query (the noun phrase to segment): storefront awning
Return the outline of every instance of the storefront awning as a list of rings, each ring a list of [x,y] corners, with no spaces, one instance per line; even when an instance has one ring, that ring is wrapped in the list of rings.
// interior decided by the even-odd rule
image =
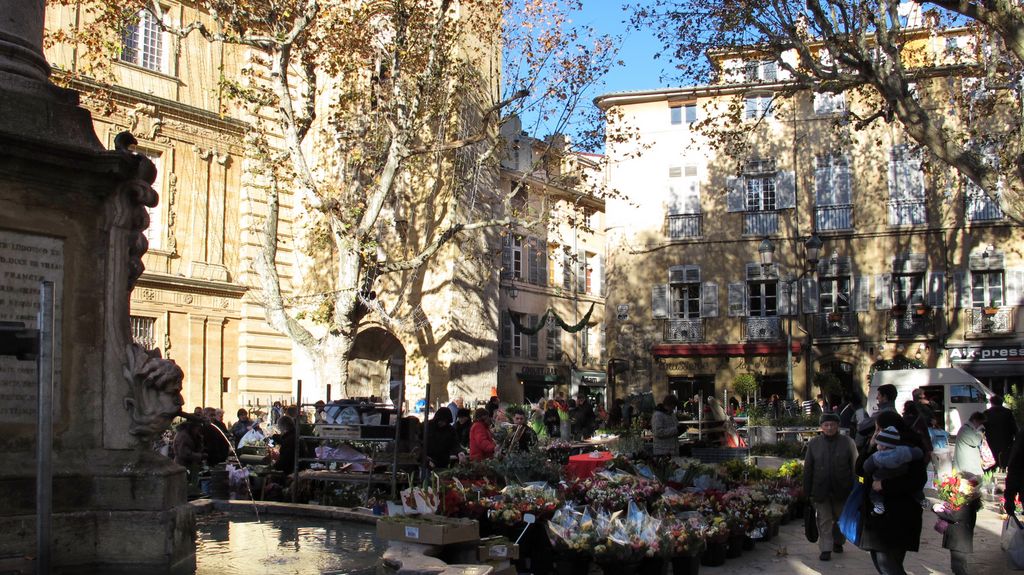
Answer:
[[[522,373],[517,373],[516,376],[522,383],[547,383],[551,384],[560,383],[563,378],[561,375],[548,374],[542,375]]]
[[[777,343],[712,344],[657,344],[652,347],[652,355],[657,358],[714,356],[737,357],[759,355],[781,355],[786,353],[786,345],[782,342]],[[801,342],[793,342],[791,350],[794,355],[800,354],[802,349]]]

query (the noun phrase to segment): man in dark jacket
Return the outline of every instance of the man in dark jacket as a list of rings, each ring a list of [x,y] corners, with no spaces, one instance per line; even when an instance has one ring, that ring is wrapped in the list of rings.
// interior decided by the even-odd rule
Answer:
[[[1018,430],[1012,411],[1003,406],[1003,395],[995,395],[990,398],[990,408],[985,411],[986,420],[984,432],[990,448],[996,460],[996,466],[1005,470],[1014,442],[1014,437]]]
[[[803,478],[804,490],[811,500],[816,511],[819,536],[819,559],[823,561],[830,560],[832,552],[843,553],[844,538],[838,533],[833,538],[833,530],[855,481],[855,465],[857,457],[857,449],[852,439],[839,433],[840,417],[833,413],[825,413],[820,417],[821,435],[811,440],[808,445],[805,457]]]
[[[876,431],[875,426],[879,414],[886,412],[898,413],[895,405],[895,401],[897,397],[897,390],[895,386],[891,384],[880,385],[877,391],[876,400],[877,406],[875,411],[871,415],[863,421],[858,422],[857,435],[855,439],[858,450],[861,453],[865,452],[871,439]]]
[[[451,412],[447,409],[441,409],[436,412],[426,436],[426,453],[431,467],[435,469],[445,469],[449,467],[454,459],[460,459],[460,446],[457,434],[451,423]]]

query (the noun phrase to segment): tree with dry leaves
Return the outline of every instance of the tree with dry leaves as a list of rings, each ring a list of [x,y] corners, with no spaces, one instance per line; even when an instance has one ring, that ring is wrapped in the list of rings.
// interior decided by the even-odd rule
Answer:
[[[940,166],[950,166],[1000,204],[1004,213],[1018,223],[1024,222],[1024,32],[1024,8],[1016,1],[934,1],[784,0],[778,1],[655,0],[633,3],[634,24],[655,27],[682,80],[689,82],[713,82],[722,76],[714,55],[728,53],[754,53],[764,60],[773,60],[789,77],[776,94],[781,98],[808,91],[856,96],[858,106],[848,111],[855,128],[862,129],[878,122],[895,123]],[[952,37],[960,39],[947,42],[937,51],[935,44]]]
[[[118,36],[145,11],[168,33],[184,38],[194,35],[241,50],[250,61],[238,78],[224,78],[222,86],[251,128],[246,137],[246,175],[266,196],[265,216],[253,224],[259,246],[252,260],[251,281],[270,324],[310,358],[320,383],[340,383],[345,394],[356,337],[367,328],[420,331],[402,339],[404,345],[449,338],[438,331],[445,320],[425,316],[421,303],[438,285],[423,278],[441,252],[450,260],[476,262],[480,270],[496,271],[493,234],[512,227],[545,225],[543,221],[522,221],[509,202],[516,193],[498,193],[499,163],[504,152],[499,128],[514,113],[530,112],[549,121],[556,131],[574,116],[581,92],[607,69],[613,52],[611,43],[571,24],[565,15],[579,4],[574,0],[206,0],[194,2],[205,15],[193,22],[175,22],[163,2],[147,0],[93,0],[89,26],[53,39],[92,46],[94,65],[82,69],[101,79],[104,58],[119,47]],[[290,266],[304,266],[311,280],[294,286],[281,273]],[[304,254],[298,263],[281,261],[281,245],[293,241]],[[498,278],[477,274],[478,287]],[[284,220],[291,221],[291,231],[282,231]]]

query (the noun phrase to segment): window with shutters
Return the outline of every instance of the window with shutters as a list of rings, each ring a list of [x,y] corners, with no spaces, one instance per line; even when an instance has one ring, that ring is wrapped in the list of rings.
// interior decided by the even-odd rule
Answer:
[[[778,281],[773,280],[767,281],[754,281],[748,282],[748,313],[750,317],[774,317],[778,315]]]
[[[1001,220],[1005,217],[1000,204],[1002,198],[1002,191],[1003,183],[1000,178],[995,189],[986,191],[972,181],[965,178],[965,211],[967,220],[972,222],[995,221]],[[999,160],[995,149],[990,145],[983,146],[980,152],[982,163],[998,172],[999,168]]]
[[[815,114],[824,115],[840,114],[846,112],[846,104],[845,93],[838,93],[822,92],[814,94],[813,106]]]
[[[135,65],[158,72],[165,73],[164,34],[154,16],[147,10],[141,10],[136,16],[135,21],[127,25],[122,36],[122,43],[120,55],[121,61]]]
[[[1004,305],[1003,288],[1003,271],[1000,270],[996,271],[971,271],[971,299],[972,307],[978,308],[989,307],[999,307]]]
[[[819,301],[820,311],[824,313],[837,312],[845,313],[851,310],[851,277],[836,277],[834,278],[819,278]]]
[[[894,226],[909,225],[922,225],[926,223],[924,176],[921,166],[921,152],[907,144],[892,146],[890,153],[889,170],[889,224]]]
[[[752,61],[744,62],[744,80],[747,82],[776,82],[778,77],[778,72],[777,64],[773,61]]]
[[[160,201],[156,207],[146,207],[146,211],[149,218],[149,225],[143,232],[148,242],[148,249],[153,250],[159,250],[164,248],[163,244],[164,232],[163,234],[164,223],[162,215],[162,211],[166,202]],[[157,178],[152,185],[153,189],[160,195],[160,177],[163,173],[163,163],[162,153],[158,151],[139,149],[139,153],[145,156],[153,162],[157,170]]]
[[[549,361],[556,361],[561,359],[562,353],[562,342],[561,344],[562,329],[552,315],[548,317],[546,329],[546,359]]]
[[[772,117],[772,111],[773,95],[769,94],[752,94],[746,96],[744,100],[744,120],[756,120],[762,118],[768,118]]]
[[[511,264],[512,278],[520,281],[523,277],[523,239],[519,236],[512,238],[511,246],[509,246],[511,253]]]
[[[746,177],[746,206],[748,211],[774,211],[776,208],[776,183],[774,175],[759,175]]]
[[[817,230],[823,231],[852,229],[852,215],[853,207],[851,197],[851,173],[848,159],[844,154],[832,153],[815,156],[815,192],[816,204],[815,213]]]
[[[892,276],[892,302],[894,306],[904,306],[923,305],[925,302],[924,277],[924,273],[903,274],[897,273]]]
[[[701,317],[701,294],[700,271],[699,266],[677,266],[669,269],[670,298],[671,297],[670,317],[680,319],[696,319]]]

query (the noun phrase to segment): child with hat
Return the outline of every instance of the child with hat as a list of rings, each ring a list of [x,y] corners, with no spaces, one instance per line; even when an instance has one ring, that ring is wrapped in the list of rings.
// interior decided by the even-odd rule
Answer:
[[[923,451],[919,448],[906,445],[901,440],[899,431],[892,425],[878,432],[874,439],[878,450],[864,461],[864,469],[868,485],[877,480],[890,479],[905,474],[911,461],[923,459]],[[882,492],[869,489],[869,495],[872,505],[872,514],[877,515],[885,514],[885,506]]]

